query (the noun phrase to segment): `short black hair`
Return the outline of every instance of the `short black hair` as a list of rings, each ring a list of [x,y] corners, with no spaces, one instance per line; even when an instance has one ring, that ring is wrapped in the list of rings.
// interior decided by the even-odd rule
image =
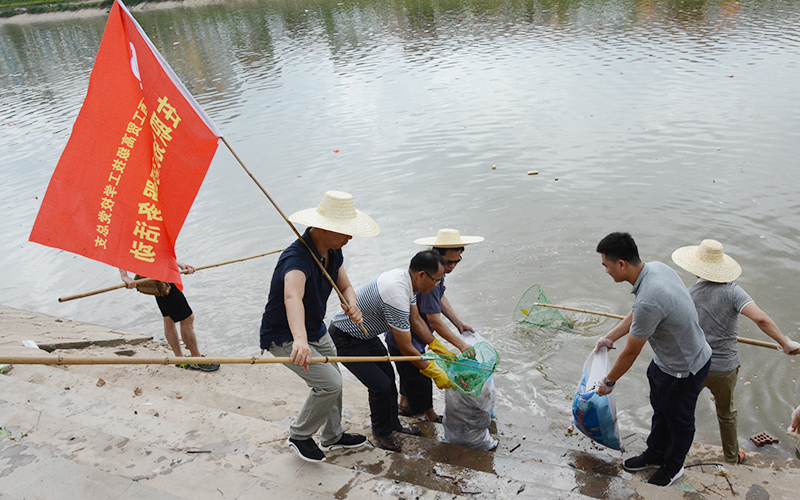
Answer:
[[[436,251],[439,255],[443,256],[446,255],[447,251],[453,250],[457,251],[464,252],[465,248],[464,246],[460,246],[462,247],[457,247],[455,248],[451,247],[447,248],[443,247],[433,247],[430,249]]]
[[[600,254],[605,255],[606,259],[613,261],[623,260],[631,264],[636,265],[641,263],[638,251],[638,247],[630,234],[626,232],[613,232],[604,237],[598,244],[596,250]]]
[[[445,263],[443,257],[436,252],[431,250],[425,250],[417,253],[411,260],[409,268],[412,272],[424,271],[432,275],[438,273],[440,265],[444,267]]]

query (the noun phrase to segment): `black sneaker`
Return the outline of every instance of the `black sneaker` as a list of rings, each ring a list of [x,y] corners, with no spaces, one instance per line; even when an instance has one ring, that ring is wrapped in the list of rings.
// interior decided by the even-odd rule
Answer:
[[[319,448],[313,439],[309,438],[304,440],[298,440],[290,438],[287,441],[288,446],[294,450],[300,457],[302,459],[309,462],[321,462],[326,460],[324,453]]]
[[[196,370],[206,372],[213,372],[219,370],[221,364],[190,364],[182,366],[191,370]]]
[[[673,473],[669,472],[665,466],[661,466],[656,472],[648,481],[648,483],[653,484],[659,486],[667,487],[674,483],[675,481],[683,475],[684,471],[684,467],[681,467],[677,472]]]
[[[630,472],[643,470],[653,468],[661,468],[662,463],[648,456],[646,452],[642,454],[628,459],[623,462],[623,468]]]
[[[343,433],[339,440],[336,442],[328,445],[322,444],[321,447],[323,451],[328,451],[345,448],[356,448],[362,446],[366,443],[367,439],[365,436],[354,434]]]
[[[184,364],[182,365],[176,365],[182,368],[201,371],[206,372],[212,372],[216,371],[220,368],[220,364]],[[205,357],[204,355],[200,357]]]

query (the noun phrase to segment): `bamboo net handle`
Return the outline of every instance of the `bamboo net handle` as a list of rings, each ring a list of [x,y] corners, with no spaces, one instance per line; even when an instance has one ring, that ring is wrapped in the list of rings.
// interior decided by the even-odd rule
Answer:
[[[90,296],[126,287],[128,286],[124,283],[117,285],[79,294],[59,298],[58,301],[62,302]],[[252,256],[204,266],[195,268],[195,271],[207,269],[244,261],[265,256],[283,251],[284,249],[277,250]],[[149,278],[143,278],[133,281],[137,284],[154,281],[156,280]],[[189,270],[182,270],[179,274],[187,274]]]
[[[0,364],[59,365],[137,365],[141,364],[154,365],[211,364],[285,364],[294,363],[290,357],[149,357],[130,357],[110,356],[86,357],[57,355],[59,356],[0,356]],[[425,359],[421,356],[332,356],[328,357],[312,357],[310,363],[355,362],[363,362],[418,361]]]
[[[558,305],[541,303],[533,303],[533,306],[547,307],[566,310],[596,315],[622,320],[625,317],[620,315],[609,313],[594,311],[589,310]]]
[[[620,315],[583,309],[551,304],[538,303],[534,303],[533,306],[540,306],[566,310],[607,317],[621,320],[626,317]],[[737,342],[771,349],[780,350],[780,346],[778,344],[769,342],[761,341],[753,339],[741,337],[737,337]],[[794,354],[796,351],[792,351]]]

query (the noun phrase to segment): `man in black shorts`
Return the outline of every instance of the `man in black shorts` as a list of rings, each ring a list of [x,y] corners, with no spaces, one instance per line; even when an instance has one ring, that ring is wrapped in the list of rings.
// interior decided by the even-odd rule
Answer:
[[[170,284],[170,289],[168,294],[164,296],[156,296],[156,301],[163,317],[165,336],[176,357],[183,357],[183,352],[180,345],[176,323],[180,323],[180,333],[184,344],[192,357],[200,357],[201,353],[198,349],[193,326],[194,315],[183,293],[174,284]],[[219,370],[220,364],[184,364],[179,367],[207,372]],[[129,276],[126,270],[118,269],[122,280],[130,290],[136,287],[135,280]],[[195,268],[177,261],[178,267],[182,270],[187,270],[187,274],[195,273]]]

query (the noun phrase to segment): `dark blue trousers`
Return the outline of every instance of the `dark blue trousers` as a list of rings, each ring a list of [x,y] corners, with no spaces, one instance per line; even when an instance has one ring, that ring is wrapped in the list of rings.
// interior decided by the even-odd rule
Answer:
[[[360,362],[356,363],[341,363],[367,387],[371,414],[371,423],[373,432],[378,435],[385,436],[390,434],[394,431],[399,431],[402,427],[398,417],[398,397],[395,382],[395,372],[390,362]],[[378,337],[364,341],[351,336],[332,325],[328,330],[336,346],[338,356],[388,356],[386,348]]]
[[[647,370],[647,374],[650,387],[650,401],[654,412],[651,425],[651,430],[647,440],[648,449],[646,453],[665,465],[670,472],[677,472],[683,465],[686,456],[692,444],[695,432],[695,410],[698,397],[710,368],[710,361],[695,374],[684,378],[677,378],[664,373],[652,360]]]

